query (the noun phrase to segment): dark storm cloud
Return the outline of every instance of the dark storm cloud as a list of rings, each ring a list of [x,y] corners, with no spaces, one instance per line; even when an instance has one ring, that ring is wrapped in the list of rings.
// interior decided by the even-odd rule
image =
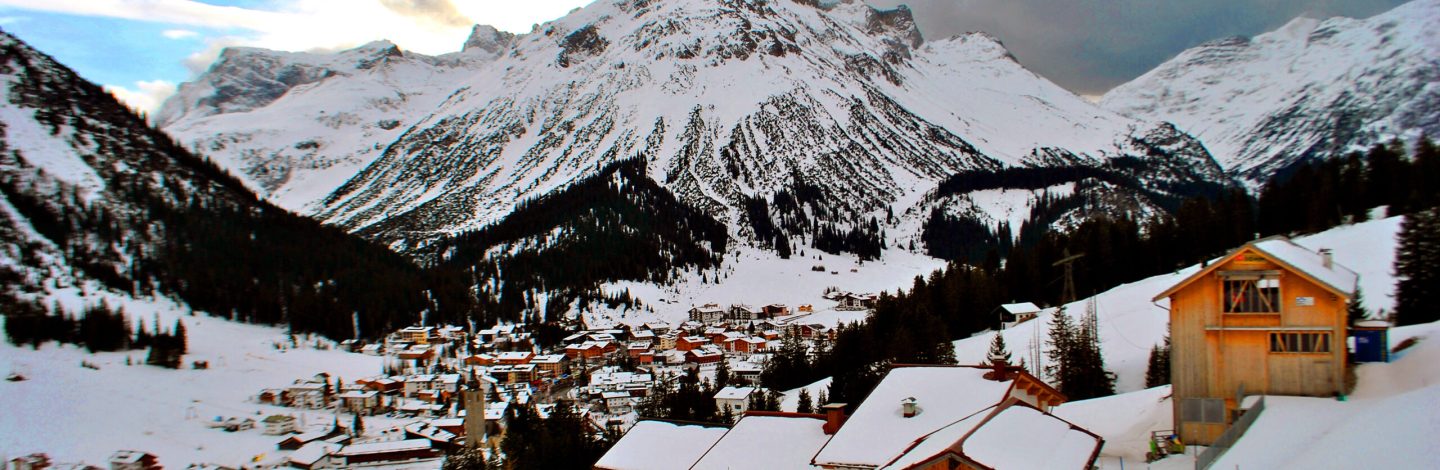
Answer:
[[[443,26],[458,27],[471,26],[471,20],[457,10],[450,0],[380,0],[381,4],[393,11],[402,15],[427,20]]]
[[[1077,93],[1098,94],[1142,74],[1185,49],[1210,40],[1236,35],[1251,36],[1278,28],[1295,17],[1327,18],[1332,16],[1369,17],[1405,2],[1398,0],[867,0],[872,6],[886,8],[905,3],[911,7],[926,38],[943,38],[970,31],[985,31],[1001,39],[1010,51],[1028,68]]]

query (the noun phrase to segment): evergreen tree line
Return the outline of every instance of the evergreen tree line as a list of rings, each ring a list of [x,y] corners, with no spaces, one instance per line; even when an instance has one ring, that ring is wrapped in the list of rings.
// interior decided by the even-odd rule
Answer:
[[[442,466],[442,470],[511,470],[590,469],[620,436],[605,432],[599,432],[579,414],[571,401],[559,401],[546,418],[542,418],[533,404],[511,406],[507,412],[508,427],[498,449],[490,448],[488,459],[481,449],[461,449],[447,456]]]
[[[1070,254],[1085,254],[1074,263],[1076,291],[1080,296],[1097,293],[1125,283],[1176,270],[1220,255],[1265,233],[1260,221],[1302,211],[1310,203],[1297,199],[1294,203],[1261,206],[1239,189],[1183,200],[1174,211],[1143,223],[1124,217],[1097,217],[1085,220],[1068,232],[1045,231],[1032,243],[1017,243],[1001,258],[997,250],[987,253],[986,260],[975,265],[955,263],[924,278],[918,276],[909,290],[883,294],[865,323],[840,327],[834,344],[823,354],[806,353],[808,367],[797,367],[795,361],[785,359],[784,345],[771,367],[788,372],[767,375],[766,386],[784,391],[831,375],[830,401],[855,404],[864,399],[892,363],[942,363],[955,360],[949,342],[995,326],[1001,321],[995,308],[1002,303],[1027,300],[1042,305],[1059,305],[1063,268],[1052,264]],[[1365,204],[1390,205],[1392,215],[1419,204],[1404,202],[1439,186],[1389,192]],[[1408,162],[1407,176],[1426,182],[1436,174],[1425,143]],[[1440,224],[1418,215],[1407,223],[1409,239],[1434,240]],[[1304,180],[1286,179],[1282,175],[1268,181],[1261,193],[1303,189]],[[1436,275],[1416,273],[1410,283],[1414,291],[1427,291]],[[1402,236],[1401,259],[1420,259],[1427,242],[1415,241],[1414,258],[1406,258],[1406,236]],[[1428,263],[1408,261],[1400,275],[1428,266],[1440,266],[1439,260]],[[1290,178],[1304,178],[1304,172],[1294,172]],[[960,358],[965,362],[977,362],[984,358]]]
[[[89,352],[115,352],[150,348],[146,363],[177,369],[188,347],[185,328],[178,319],[170,330],[161,330],[158,317],[152,322],[153,332],[143,321],[134,327],[123,309],[113,309],[105,301],[84,307],[80,312],[70,312],[57,303],[48,308],[34,301],[7,294],[0,296],[0,307],[6,310],[5,333],[8,341],[15,346],[29,345],[33,350],[50,341],[86,347]]]
[[[613,305],[634,305],[633,299],[609,300],[597,291],[599,284],[621,280],[663,282],[673,281],[679,274],[692,270],[701,272],[719,266],[728,245],[726,225],[682,203],[648,177],[643,160],[633,159],[612,164],[600,172],[567,188],[517,205],[516,210],[494,225],[437,241],[425,255],[435,266],[464,274],[461,278],[477,292],[486,324],[495,320],[541,322],[557,320],[577,302],[605,301]],[[550,296],[549,311],[535,301],[539,292]]]
[[[746,198],[742,203],[746,220],[762,248],[774,249],[781,258],[788,260],[796,250],[790,239],[798,238],[797,244],[809,239],[809,247],[830,254],[852,253],[862,260],[878,259],[887,243],[885,233],[875,217],[862,218],[831,207],[820,188],[807,184],[802,176],[795,172],[790,187],[779,190],[771,196],[770,203],[763,197]],[[842,223],[835,220],[843,217],[849,217],[853,220]],[[887,213],[887,220],[893,223],[893,213]]]

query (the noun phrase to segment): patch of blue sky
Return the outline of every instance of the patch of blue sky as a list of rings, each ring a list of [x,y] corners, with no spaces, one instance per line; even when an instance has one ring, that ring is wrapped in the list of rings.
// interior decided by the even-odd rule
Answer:
[[[205,48],[205,37],[245,34],[243,30],[227,31],[201,27],[94,16],[60,14],[0,7],[0,27],[15,36],[73,69],[83,77],[95,83],[129,86],[140,80],[165,80],[177,83],[189,79],[191,73],[182,62],[188,56]],[[163,33],[170,30],[193,30],[197,35],[175,38],[168,37]]]

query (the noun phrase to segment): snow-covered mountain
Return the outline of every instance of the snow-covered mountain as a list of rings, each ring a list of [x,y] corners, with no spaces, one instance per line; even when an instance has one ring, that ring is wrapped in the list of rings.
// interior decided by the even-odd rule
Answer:
[[[515,36],[487,26],[476,26],[460,52],[434,57],[403,51],[385,40],[334,53],[279,52],[252,48],[228,48],[204,75],[181,86],[174,97],[166,101],[154,119],[165,130],[244,178],[250,187],[281,206],[300,211],[335,188],[366,165],[419,118],[456,90],[453,84],[470,74],[475,74],[509,47]]]
[[[6,33],[0,31],[0,280],[0,312],[12,317],[45,314],[47,293],[69,288],[84,291],[102,288],[131,297],[167,297],[194,309],[238,320],[266,323],[288,323],[292,328],[340,336],[356,331],[349,320],[335,317],[335,312],[356,311],[364,331],[380,331],[412,321],[436,296],[422,293],[420,268],[389,250],[266,203],[222,169],[185,150],[168,135],[152,127],[95,84],[84,81],[71,70]],[[438,310],[470,312],[467,293],[458,290],[459,303]]]
[[[1323,20],[1297,18],[1280,29],[1251,38],[1237,37],[1210,42],[1183,52],[1142,76],[1107,93],[1100,102],[1106,108],[1134,118],[1168,121],[1201,140],[1231,174],[1259,183],[1274,172],[1303,159],[1331,156],[1393,138],[1440,134],[1440,37],[1434,33],[1440,26],[1440,0],[1416,0],[1368,19],[1334,18]]]
[[[316,124],[316,114],[278,112],[283,105],[330,109],[313,95],[333,82],[346,83],[350,103],[393,94],[397,82],[377,84],[365,74],[339,75],[291,90],[267,106],[197,118],[162,112],[167,128],[208,153],[216,146],[204,136],[218,132],[227,156],[216,158],[258,183],[278,180],[276,202],[389,243],[488,226],[511,213],[519,202],[555,192],[621,159],[643,158],[650,176],[681,200],[722,220],[738,219],[745,200],[801,185],[817,188],[826,202],[821,220],[842,223],[914,207],[943,179],[966,171],[987,171],[1009,166],[1103,165],[1115,158],[1136,157],[1147,162],[1183,154],[1186,166],[1159,165],[1166,179],[1215,179],[1203,175],[1216,167],[1198,141],[1165,125],[1126,118],[1100,108],[1021,67],[996,39],[980,33],[926,42],[907,9],[878,10],[857,1],[831,3],[785,0],[601,0],[519,37],[492,62],[426,84],[455,92],[421,93],[434,107],[386,132],[373,130],[375,119],[356,119],[342,139],[347,150],[310,143],[334,132]],[[353,165],[324,171],[291,164],[288,180],[263,165],[235,165],[236,160],[296,161],[295,153],[316,160],[374,161],[329,195],[315,199]],[[215,96],[216,87],[189,87],[166,104],[167,109],[191,109]],[[222,61],[198,82],[224,81],[222,75],[246,75]],[[260,126],[297,131],[282,136],[253,129]],[[273,67],[256,70],[257,75],[273,74]],[[406,112],[423,107],[417,98]]]

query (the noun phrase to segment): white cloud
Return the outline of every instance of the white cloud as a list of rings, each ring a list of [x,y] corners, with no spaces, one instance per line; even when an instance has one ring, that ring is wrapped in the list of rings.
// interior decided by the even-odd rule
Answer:
[[[161,80],[153,81],[139,81],[134,83],[134,89],[115,85],[106,85],[104,89],[116,96],[120,101],[136,111],[152,114],[156,111],[164,100],[176,92],[176,84],[172,82]]]
[[[6,26],[30,20],[26,17],[6,16],[4,17],[0,17],[0,26]]]
[[[162,32],[162,35],[167,38],[177,40],[196,37],[200,34],[192,30],[177,29],[173,29]]]
[[[511,0],[276,0],[274,10],[259,10],[207,4],[192,0],[94,0],[59,2],[52,0],[0,0],[0,5],[26,9],[80,15],[108,17],[224,30],[243,39],[235,44],[290,51],[343,49],[386,38],[404,49],[427,54],[438,54],[460,50],[472,24],[488,24],[511,32],[528,32],[533,24],[554,19],[591,0],[531,0],[522,2]]]

